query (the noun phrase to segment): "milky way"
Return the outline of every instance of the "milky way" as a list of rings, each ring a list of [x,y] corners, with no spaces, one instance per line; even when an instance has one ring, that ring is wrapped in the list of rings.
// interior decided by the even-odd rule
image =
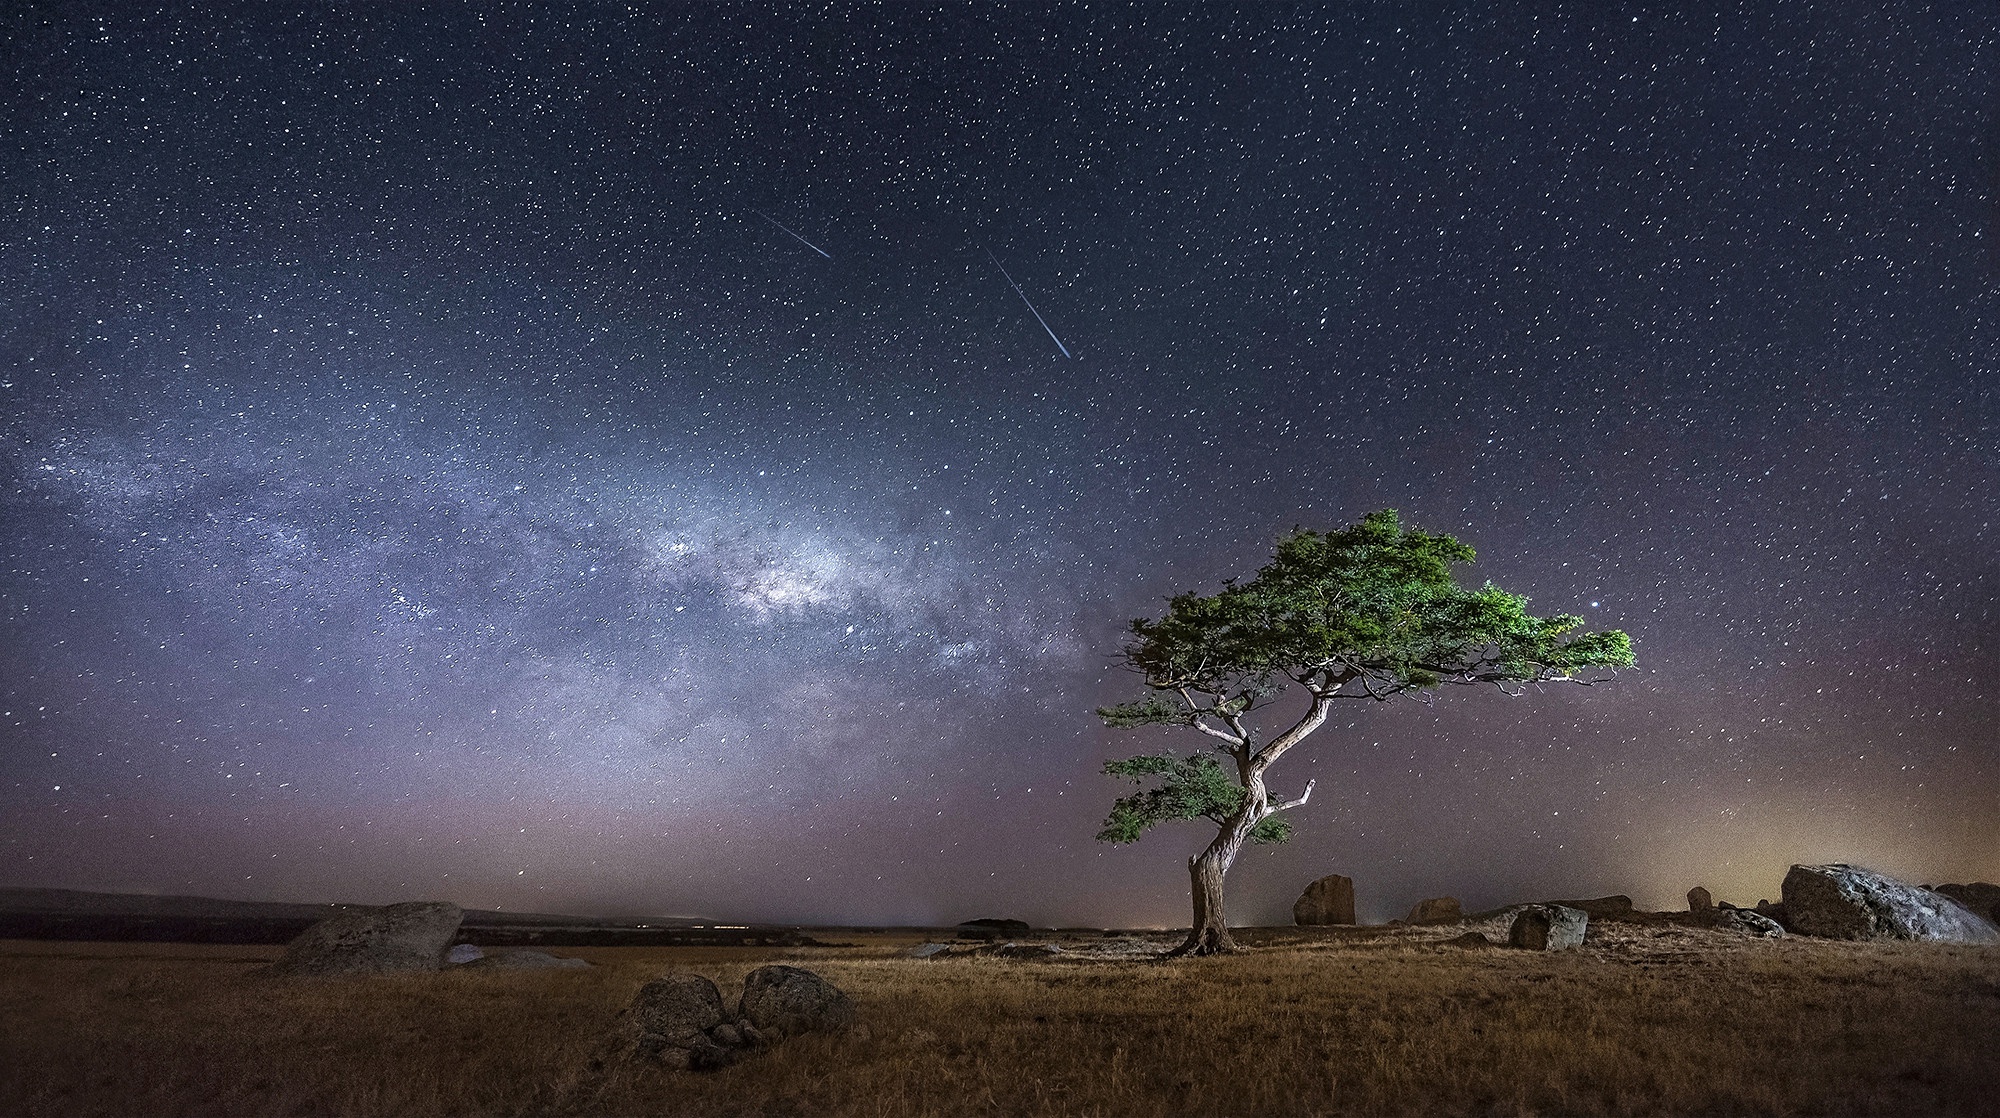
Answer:
[[[1771,895],[1790,861],[1849,860],[1927,880],[1999,877],[2000,735],[1988,669],[1999,646],[2000,230],[1991,161],[2000,24],[1985,7],[1882,13],[1867,5],[1750,6],[1712,17],[1592,4],[1502,15],[1288,8],[690,6],[644,12],[396,6],[289,13],[255,5],[170,13],[115,3],[7,14],[0,172],[0,882],[285,899],[449,899],[519,909],[886,924],[1003,915],[1068,925],[1182,921],[1193,827],[1115,850],[1090,840],[1119,786],[1096,771],[1106,759],[1187,742],[1101,727],[1090,711],[1133,687],[1113,661],[1125,621],[1249,571],[1292,526],[1334,528],[1382,506],[1481,550],[1468,573],[1633,635],[1641,666],[1607,687],[1369,707],[1272,771],[1278,792],[1319,782],[1292,845],[1247,854],[1230,880],[1239,921],[1277,921],[1312,876],[1348,873],[1373,919],[1446,892],[1474,905],[1620,891],[1662,906],[1697,882],[1740,904]]]

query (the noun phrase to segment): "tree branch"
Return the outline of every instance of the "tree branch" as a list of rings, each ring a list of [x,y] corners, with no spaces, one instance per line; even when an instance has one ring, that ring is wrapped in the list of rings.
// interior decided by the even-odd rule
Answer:
[[[1267,814],[1272,814],[1303,805],[1307,802],[1316,784],[1316,780],[1309,780],[1302,794],[1295,799],[1278,804],[1270,805],[1267,810]]]

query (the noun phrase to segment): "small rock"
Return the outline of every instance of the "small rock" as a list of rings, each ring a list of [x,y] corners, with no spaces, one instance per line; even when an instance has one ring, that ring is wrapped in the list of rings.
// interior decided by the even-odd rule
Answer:
[[[482,949],[472,944],[458,944],[451,947],[444,959],[445,965],[462,965],[481,959],[484,955]]]
[[[365,975],[439,970],[463,917],[462,908],[449,902],[408,902],[375,909],[357,909],[343,912],[310,927],[288,945],[284,954],[270,969],[275,974],[302,976]]]
[[[1352,878],[1339,875],[1328,875],[1310,883],[1293,906],[1295,924],[1302,926],[1350,925],[1356,924],[1354,891]]]
[[[1983,882],[1974,882],[1967,884],[1942,884],[1935,887],[1934,891],[1957,901],[1969,909],[2000,926],[2000,885]]]
[[[715,1026],[707,1032],[711,1039],[717,1043],[727,1047],[744,1047],[747,1043],[741,1032],[732,1024],[726,1022]]]
[[[1498,946],[1484,934],[1474,931],[1468,931],[1445,942],[1447,946],[1474,949]]]
[[[1515,918],[1509,933],[1509,944],[1517,948],[1546,951],[1564,950],[1580,946],[1585,940],[1589,916],[1584,910],[1557,904],[1536,904],[1523,907]]]
[[[1461,903],[1457,898],[1448,896],[1423,900],[1413,907],[1407,919],[1410,924],[1442,923],[1462,919],[1464,914]]]
[[[768,965],[755,969],[746,977],[738,1014],[761,1032],[791,1034],[819,1031],[839,1031],[853,1024],[855,1012],[852,1002],[842,991],[811,971],[783,965]]]
[[[1710,892],[1702,886],[1695,886],[1688,891],[1687,898],[1690,913],[1701,915],[1707,914],[1714,910],[1714,904]]]
[[[1792,931],[1831,938],[1863,940],[1890,939],[1979,944],[2000,942],[2000,928],[1951,897],[1848,864],[1831,864],[1818,866],[1794,865],[1783,880],[1782,893],[1787,918],[1783,922]]]
[[[1714,927],[1765,938],[1782,938],[1786,931],[1777,921],[1754,911],[1727,907],[1714,912]]]
[[[906,957],[916,959],[930,959],[948,955],[952,950],[951,945],[940,943],[926,943],[909,949],[906,953]]]

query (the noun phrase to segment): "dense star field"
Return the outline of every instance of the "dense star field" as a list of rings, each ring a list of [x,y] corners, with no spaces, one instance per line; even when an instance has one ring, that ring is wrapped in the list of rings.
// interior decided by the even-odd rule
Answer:
[[[1697,882],[1740,904],[1774,895],[1789,862],[1851,860],[1923,881],[1999,879],[2000,740],[1992,666],[2000,645],[2000,225],[1994,162],[2000,17],[1990,5],[1740,4],[1691,19],[1669,4],[1494,12],[1286,6],[343,7],[7,5],[0,32],[0,883],[314,900],[448,899],[517,909],[879,924],[1012,916],[1059,925],[1185,922],[1186,859],[1212,832],[1172,827],[1128,848],[1091,840],[1119,786],[1103,761],[1191,740],[1103,728],[1091,712],[1135,687],[1113,661],[1126,621],[1255,568],[1291,527],[1335,528],[1383,506],[1480,549],[1467,574],[1632,635],[1640,666],[1609,686],[1354,707],[1271,772],[1275,794],[1318,782],[1290,846],[1248,850],[1230,879],[1238,922],[1279,922],[1310,877],[1352,875],[1367,919],[1449,892],[1469,906],[1620,891],[1662,907]]]

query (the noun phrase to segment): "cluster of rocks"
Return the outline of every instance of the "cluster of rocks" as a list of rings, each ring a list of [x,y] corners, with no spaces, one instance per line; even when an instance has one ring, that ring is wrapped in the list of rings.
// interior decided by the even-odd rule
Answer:
[[[1793,865],[1782,882],[1780,902],[1761,900],[1750,910],[1714,900],[1707,889],[1697,886],[1688,892],[1689,915],[1717,927],[1759,937],[1778,938],[1788,933],[1847,940],[1896,940],[1975,944],[2000,943],[2000,886],[1984,883],[1930,887],[1913,885],[1855,865]]]
[[[1762,900],[1752,909],[1715,901],[1708,889],[1698,886],[1688,891],[1688,918],[1703,924],[1757,938],[1779,938],[1791,933],[1838,939],[1890,939],[1961,943],[2000,943],[2000,886],[1981,882],[1918,887],[1854,865],[1793,865],[1783,882],[1780,902]],[[1450,943],[1471,947],[1494,944],[1502,931],[1511,946],[1555,951],[1582,943],[1590,919],[1627,920],[1636,916],[1631,898],[1615,895],[1592,899],[1545,902],[1468,915],[1457,898],[1446,896],[1418,901],[1402,924],[1417,925],[1457,924],[1469,929]],[[1353,880],[1334,874],[1311,883],[1294,906],[1295,922],[1302,926],[1354,924]],[[1667,914],[1650,914],[1646,919],[1665,919]]]
[[[591,965],[583,959],[560,958],[537,951],[518,950],[490,956],[471,944],[452,945],[464,916],[462,908],[449,902],[424,901],[396,904],[376,909],[360,908],[345,911],[310,927],[287,946],[283,955],[270,969],[274,974],[307,977],[356,976],[438,971],[445,968],[508,969],[586,969]]]
[[[855,1009],[847,995],[812,971],[784,965],[766,965],[749,973],[733,1013],[727,1011],[719,988],[708,977],[691,973],[669,973],[642,986],[627,1009],[633,1055],[673,1068],[705,1070],[725,1066],[750,1053],[793,1035],[844,1030],[854,1023]]]

